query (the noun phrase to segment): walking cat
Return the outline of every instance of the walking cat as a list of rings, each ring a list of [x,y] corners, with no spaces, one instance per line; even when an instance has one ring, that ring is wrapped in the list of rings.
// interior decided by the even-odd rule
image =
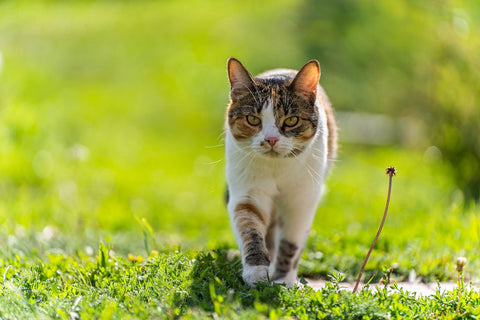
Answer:
[[[242,259],[244,282],[253,287],[257,282],[269,280],[292,287],[296,281],[299,260],[305,245],[323,188],[323,184],[336,153],[336,123],[328,97],[319,85],[320,69],[318,61],[310,60],[298,71],[283,69],[275,69],[252,77],[238,59],[229,58],[227,68],[231,86],[230,103],[227,110],[225,130],[226,176],[228,187],[228,212]]]

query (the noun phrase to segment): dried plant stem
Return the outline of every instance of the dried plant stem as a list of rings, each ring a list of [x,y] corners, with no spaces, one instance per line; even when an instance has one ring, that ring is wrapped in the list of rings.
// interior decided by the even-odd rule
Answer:
[[[462,302],[461,298],[464,290],[464,281],[463,270],[468,260],[464,257],[458,257],[456,263],[456,269],[458,273],[458,283],[457,281],[458,289],[458,299],[456,311],[457,315],[459,314],[461,302]]]
[[[460,306],[462,301],[461,299],[463,291],[463,276],[462,272],[459,272],[458,277],[458,284],[457,282],[458,288],[458,298],[456,311],[457,315],[459,314]]]
[[[387,199],[385,209],[382,220],[376,235],[365,258],[359,274],[353,290],[353,294],[357,291],[364,269],[372,251],[376,243],[383,228],[383,226],[385,222],[388,210],[390,200],[392,183],[392,179],[393,177],[396,173],[396,168],[394,167],[388,167],[386,170],[386,174],[389,175],[389,183]]]

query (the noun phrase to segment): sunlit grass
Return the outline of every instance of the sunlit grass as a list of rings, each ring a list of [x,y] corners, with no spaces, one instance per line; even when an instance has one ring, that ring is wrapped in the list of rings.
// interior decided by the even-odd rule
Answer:
[[[235,246],[224,204],[223,119],[228,96],[228,85],[224,68],[226,58],[231,55],[251,57],[251,70],[257,72],[270,66],[295,66],[302,55],[288,24],[280,31],[266,28],[269,38],[246,32],[252,22],[266,26],[278,21],[293,21],[287,6],[254,5],[246,15],[242,5],[230,3],[214,4],[187,3],[61,3],[27,6],[11,2],[2,3],[0,48],[4,58],[1,92],[0,165],[2,200],[0,204],[1,219],[12,233],[18,225],[40,232],[47,226],[54,226],[60,233],[83,239],[114,238],[121,234],[135,235],[141,228],[136,221],[145,218],[153,227],[160,244],[199,247]],[[363,250],[377,227],[384,203],[386,178],[383,171],[386,166],[395,165],[399,172],[392,195],[391,212],[379,245],[397,254],[413,242],[420,246],[413,251],[420,256],[422,247],[434,252],[474,250],[465,239],[479,239],[475,214],[462,213],[463,203],[456,190],[448,169],[440,160],[427,157],[419,150],[414,151],[397,148],[363,148],[344,145],[327,184],[328,189],[314,222],[312,242],[318,236],[326,239],[333,252],[337,251],[336,239],[352,239]],[[282,54],[272,53],[273,61],[263,51],[268,45],[265,40],[286,49]],[[198,12],[181,16],[175,13],[188,7],[197,8]]]
[[[0,4],[0,49],[3,65],[0,71],[0,236],[2,259],[0,273],[5,275],[0,300],[0,309],[8,315],[23,311],[25,317],[43,315],[67,317],[69,311],[86,317],[131,314],[135,316],[192,313],[199,308],[207,313],[217,308],[228,318],[227,307],[238,311],[256,300],[255,308],[243,311],[250,316],[275,314],[291,299],[303,304],[282,288],[267,288],[265,292],[248,291],[238,276],[239,260],[223,262],[225,250],[213,258],[197,251],[236,247],[223,200],[225,188],[222,131],[229,89],[225,69],[226,58],[233,55],[242,59],[254,73],[273,67],[300,67],[306,60],[296,38],[295,4],[287,1],[252,3],[188,1],[184,2],[141,2],[55,2],[28,4],[7,1]],[[412,150],[399,147],[368,147],[343,145],[327,183],[327,191],[319,208],[300,269],[303,275],[324,277],[336,271],[345,273],[347,279],[353,279],[379,224],[385,203],[387,179],[383,170],[392,164],[398,168],[386,225],[366,270],[366,278],[380,278],[384,266],[395,266],[393,277],[401,281],[413,270],[424,280],[455,279],[454,259],[461,255],[470,259],[464,274],[467,280],[478,280],[479,209],[472,205],[467,209],[452,179],[452,170],[439,159],[425,155],[423,149]],[[166,286],[167,290],[147,288],[136,296],[106,292],[122,281],[142,287],[140,280],[148,269],[154,279],[148,286]],[[204,275],[214,284],[217,295],[211,296],[210,283],[198,283],[202,297],[186,291],[198,258],[208,270]],[[113,260],[103,267],[97,260],[100,241],[109,248]],[[128,254],[145,257],[142,265],[127,261]],[[52,300],[47,295],[59,282],[65,285]],[[92,285],[93,278],[102,276],[109,288]],[[127,281],[115,271],[115,262],[132,278]],[[318,299],[318,294],[310,292],[300,299]],[[170,273],[155,275],[155,270],[172,268]],[[168,290],[180,292],[180,296],[171,298]],[[355,299],[339,295],[344,304]],[[103,308],[105,315],[96,309],[95,300]],[[338,292],[330,291],[325,294],[339,297]],[[268,305],[273,296],[278,305]]]

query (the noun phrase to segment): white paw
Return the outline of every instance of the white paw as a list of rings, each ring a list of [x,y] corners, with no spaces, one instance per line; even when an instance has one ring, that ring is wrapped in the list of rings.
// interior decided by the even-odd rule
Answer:
[[[249,286],[254,287],[257,282],[264,282],[268,280],[268,271],[269,267],[264,265],[258,266],[254,266],[244,265],[243,268],[242,276],[244,280]]]
[[[284,277],[273,280],[273,283],[282,284],[286,286],[288,288],[292,288],[297,282],[296,275],[294,274],[292,275],[288,275]]]

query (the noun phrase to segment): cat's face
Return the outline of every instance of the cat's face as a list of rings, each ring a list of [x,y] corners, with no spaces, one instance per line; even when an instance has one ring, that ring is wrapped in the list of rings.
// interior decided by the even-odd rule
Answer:
[[[230,96],[231,100],[227,113],[227,120],[230,131],[237,142],[244,149],[257,155],[276,158],[289,158],[298,156],[306,149],[317,131],[318,121],[318,111],[315,105],[317,85],[320,75],[318,62],[314,60],[309,62],[296,74],[292,71],[280,71],[269,75],[252,78],[248,72],[238,60],[231,58],[228,62],[228,71],[231,88]]]

